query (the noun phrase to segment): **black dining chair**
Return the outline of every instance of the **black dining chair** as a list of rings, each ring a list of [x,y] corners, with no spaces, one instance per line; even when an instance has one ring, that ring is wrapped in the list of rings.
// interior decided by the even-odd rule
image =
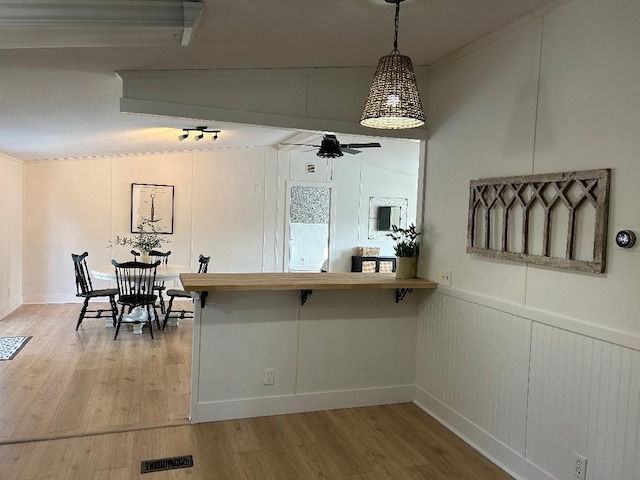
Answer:
[[[171,318],[181,319],[188,318],[193,318],[193,310],[188,310],[184,309],[172,311],[174,299],[179,298],[188,299],[192,300],[191,293],[180,289],[170,289],[166,291],[166,295],[169,297],[169,301],[162,327],[163,331],[165,329],[168,319]],[[201,254],[199,257],[199,266],[198,273],[207,273],[210,257],[205,257]]]
[[[154,285],[154,290],[157,294],[162,315],[165,313],[165,304],[164,300],[163,293],[166,289],[164,280],[160,281],[156,281]],[[160,264],[166,266],[168,263],[168,259],[171,254],[171,251],[163,252],[155,250],[151,250],[149,254],[152,263],[156,261],[160,261]]]
[[[118,290],[114,288],[94,290],[87,266],[86,259],[88,252],[80,254],[71,254],[74,265],[76,288],[77,291],[76,296],[84,299],[83,305],[76,326],[76,331],[78,330],[84,318],[103,318],[107,316],[102,313],[109,313],[113,320],[113,326],[116,326],[117,305],[115,299],[118,294]],[[101,298],[106,296],[109,300],[110,308],[104,309],[89,310],[88,306],[91,299]]]
[[[153,292],[153,287],[155,282],[156,270],[160,262],[150,263],[131,262],[119,263],[112,259],[115,270],[119,297],[117,301],[122,307],[117,320],[114,340],[116,339],[120,329],[126,307],[130,312],[133,308],[140,307],[145,307],[147,316],[146,323],[148,324],[151,337],[153,339],[152,311],[158,328],[160,328],[159,319],[155,305],[157,297]]]

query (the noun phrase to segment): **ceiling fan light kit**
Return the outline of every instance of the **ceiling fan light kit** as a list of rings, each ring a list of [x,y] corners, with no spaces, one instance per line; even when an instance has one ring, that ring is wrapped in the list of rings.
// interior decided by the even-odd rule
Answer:
[[[372,128],[387,129],[403,129],[420,127],[427,121],[423,111],[411,59],[407,56],[401,55],[398,49],[398,31],[400,3],[405,0],[384,0],[396,5],[395,22],[394,48],[390,55],[383,56],[379,61],[360,121],[361,125]]]
[[[218,138],[218,134],[222,131],[218,130],[211,130],[206,126],[199,126],[194,128],[183,128],[183,133],[178,136],[178,140],[182,141],[186,140],[189,136],[191,132],[198,132],[198,134],[194,137],[195,141],[199,141],[203,139],[206,132],[212,134],[211,140],[215,142]]]
[[[337,140],[334,142],[329,142],[324,139],[323,140],[317,153],[317,156],[323,158],[335,158],[342,157],[343,153]]]
[[[340,143],[335,135],[331,134],[325,134],[320,145],[283,143],[283,145],[307,146],[320,148],[316,154],[318,157],[325,158],[333,158],[342,157],[344,152],[351,154],[357,154],[361,153],[360,148],[380,148],[381,144],[377,142],[363,143],[341,144]]]

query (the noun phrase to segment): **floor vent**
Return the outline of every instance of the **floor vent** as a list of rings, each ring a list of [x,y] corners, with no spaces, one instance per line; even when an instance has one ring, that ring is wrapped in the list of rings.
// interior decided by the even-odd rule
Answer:
[[[163,459],[142,461],[141,464],[141,474],[167,470],[192,467],[194,466],[192,454],[187,456],[183,456]]]

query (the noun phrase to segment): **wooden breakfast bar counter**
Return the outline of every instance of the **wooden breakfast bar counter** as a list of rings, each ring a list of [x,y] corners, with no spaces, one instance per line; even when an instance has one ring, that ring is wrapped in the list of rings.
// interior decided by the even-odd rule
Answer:
[[[240,273],[218,274],[194,274],[182,273],[180,278],[185,290],[194,292],[229,291],[250,291],[295,290],[305,291],[322,290],[362,290],[393,289],[397,290],[396,301],[411,289],[433,289],[437,287],[437,283],[419,278],[407,279],[397,279],[394,274],[330,273]]]
[[[407,292],[435,290],[437,283],[421,279],[396,279],[393,274],[331,273],[213,273],[209,274],[180,274],[184,289],[196,293],[196,312],[194,316],[191,421],[196,422],[390,403],[408,402],[414,400],[417,322],[421,295]]]

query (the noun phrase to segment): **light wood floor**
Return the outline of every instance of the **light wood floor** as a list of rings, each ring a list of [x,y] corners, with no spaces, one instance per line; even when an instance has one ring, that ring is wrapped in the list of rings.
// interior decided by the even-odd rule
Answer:
[[[290,480],[322,479],[349,480],[414,480],[421,479],[444,480],[502,480],[511,478],[411,403],[385,406],[358,408],[210,423],[22,444],[0,445],[0,465],[2,478],[24,480],[33,478],[99,480],[125,480],[137,478],[161,479]],[[192,454],[195,467],[140,475],[140,461]]]
[[[0,362],[0,442],[53,438],[97,432],[129,430],[137,428],[188,423],[191,375],[192,320],[182,320],[179,327],[167,328],[163,331],[154,330],[155,340],[150,339],[146,326],[142,335],[132,335],[131,325],[123,325],[117,339],[113,340],[114,329],[105,327],[105,319],[85,319],[76,333],[75,328],[80,306],[73,304],[56,305],[25,305],[0,321],[0,336],[29,336],[33,337],[13,360]]]
[[[429,479],[502,480],[510,477],[413,404],[405,404],[337,410],[190,425],[158,426],[169,423],[186,423],[189,395],[192,323],[186,321],[177,329],[160,332],[153,341],[147,335],[135,336],[123,329],[117,341],[112,341],[112,329],[105,328],[103,320],[86,319],[79,333],[74,332],[77,305],[47,305],[43,306],[25,306],[0,322],[0,336],[33,335],[33,339],[14,360],[0,363],[0,435],[0,479],[22,480],[32,479],[87,480],[169,479],[290,480],[321,479],[350,480]],[[195,467],[140,475],[140,461],[193,454]],[[47,436],[60,438],[38,441],[19,441]],[[89,434],[97,431],[118,433]]]

